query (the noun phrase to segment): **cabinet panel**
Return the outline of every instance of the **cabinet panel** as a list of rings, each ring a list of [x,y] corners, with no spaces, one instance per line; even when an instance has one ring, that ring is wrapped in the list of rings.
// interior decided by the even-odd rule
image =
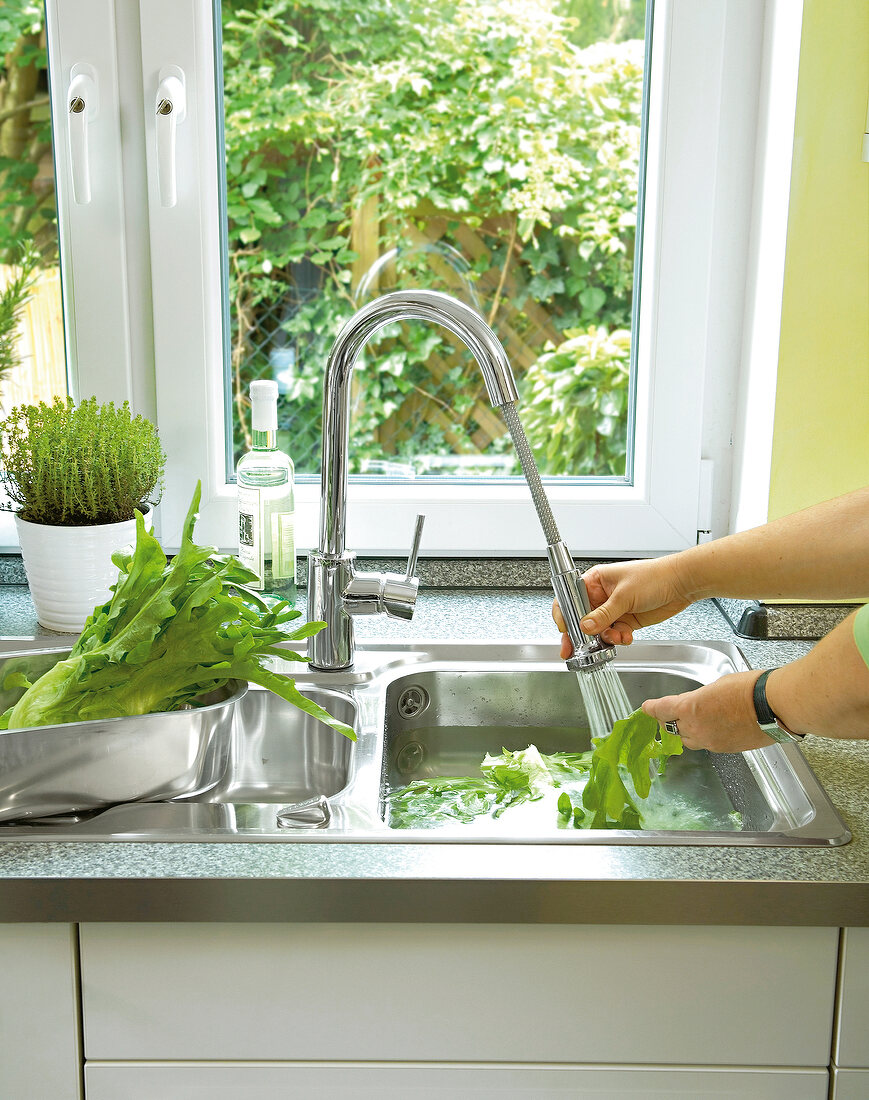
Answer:
[[[201,1100],[205,1095],[211,1100],[285,1100],[294,1097],[316,1096],[318,1100],[427,1100],[560,1100],[742,1100],[828,1100],[828,1073],[824,1070],[702,1069],[638,1067],[423,1066],[371,1065],[346,1066],[138,1065],[128,1063],[123,1066],[89,1065],[86,1071],[87,1100]]]
[[[832,1077],[834,1082],[829,1100],[865,1100],[869,1095],[869,1070],[849,1069],[842,1069],[834,1068]]]
[[[81,928],[86,1057],[103,1060],[456,1061],[828,1066],[838,940],[837,929],[708,927],[313,924],[88,925]]]
[[[4,996],[0,1000],[0,1097],[29,1099],[80,1100],[80,1068],[74,930],[69,924],[34,924],[0,924],[0,973],[3,977]]]
[[[834,1061],[841,1067],[869,1068],[869,928],[849,928],[844,931],[840,972],[839,1005],[834,1053]]]

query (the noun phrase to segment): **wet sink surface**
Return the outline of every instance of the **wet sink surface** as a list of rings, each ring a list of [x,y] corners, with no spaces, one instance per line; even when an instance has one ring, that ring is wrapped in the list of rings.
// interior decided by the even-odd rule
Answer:
[[[551,645],[517,643],[500,646],[493,661],[491,645],[483,643],[425,643],[400,647],[385,644],[362,646],[353,670],[326,674],[293,669],[299,689],[356,729],[358,740],[354,743],[254,685],[236,707],[227,770],[210,790],[182,800],[120,805],[80,819],[66,818],[0,826],[0,838],[92,840],[458,843],[785,845],[836,845],[851,837],[796,745],[782,745],[734,756],[687,752],[671,761],[665,782],[703,802],[702,828],[669,827],[659,813],[653,829],[630,831],[560,828],[554,814],[534,818],[517,807],[497,819],[433,828],[393,828],[390,823],[388,793],[416,779],[442,775],[475,775],[485,754],[534,745],[544,753],[588,750],[590,735],[575,675],[566,669]],[[620,651],[615,664],[633,706],[646,698],[686,690],[747,667],[737,647],[723,642],[668,643],[646,642]],[[280,818],[287,805],[325,805],[325,816]]]

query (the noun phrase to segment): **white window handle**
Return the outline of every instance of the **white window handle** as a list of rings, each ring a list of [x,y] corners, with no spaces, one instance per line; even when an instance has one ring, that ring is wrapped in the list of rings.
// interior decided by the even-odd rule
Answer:
[[[67,115],[73,201],[80,206],[91,202],[91,182],[88,133],[90,125],[97,116],[99,108],[98,87],[96,73],[90,65],[76,64],[71,67],[67,101]]]
[[[176,66],[169,66],[161,70],[156,98],[157,181],[160,202],[163,207],[175,207],[177,200],[176,157],[176,127],[186,118],[186,95],[184,73]]]

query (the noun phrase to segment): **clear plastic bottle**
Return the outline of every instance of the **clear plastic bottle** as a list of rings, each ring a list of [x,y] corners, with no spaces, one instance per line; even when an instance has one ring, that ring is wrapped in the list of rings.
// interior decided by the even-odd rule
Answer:
[[[239,459],[236,470],[238,503],[239,560],[258,575],[259,585],[251,585],[266,594],[296,602],[296,560],[294,534],[294,466],[292,460],[277,447],[277,382],[264,380],[251,382],[250,390],[253,448]]]

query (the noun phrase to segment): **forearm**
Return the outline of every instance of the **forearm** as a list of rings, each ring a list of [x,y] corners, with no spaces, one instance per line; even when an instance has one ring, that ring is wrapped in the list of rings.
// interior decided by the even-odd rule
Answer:
[[[804,657],[774,671],[767,680],[767,699],[774,713],[793,731],[837,738],[869,738],[869,668],[858,651],[853,634],[853,614],[824,638]]]
[[[672,563],[682,580],[682,587],[695,599],[719,596],[753,599],[773,598],[844,599],[869,597],[869,488],[865,488],[758,527],[691,548],[672,557]]]
[[[852,615],[812,649],[805,657],[770,672],[766,682],[766,699],[774,713],[792,732],[837,738],[869,738],[869,669],[860,655],[853,637],[853,619]],[[773,743],[758,725],[752,691],[761,672],[747,671],[726,675],[691,692],[644,701],[643,709],[661,723],[675,721],[687,749],[706,749],[715,752],[741,752]]]

